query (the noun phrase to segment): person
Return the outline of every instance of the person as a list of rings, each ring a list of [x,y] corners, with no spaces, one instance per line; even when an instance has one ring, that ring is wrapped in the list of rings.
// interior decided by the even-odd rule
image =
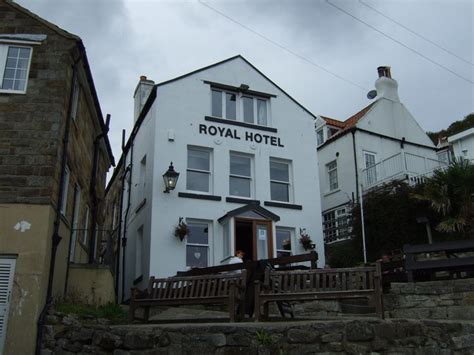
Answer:
[[[245,252],[241,250],[237,250],[234,256],[229,260],[229,264],[232,264],[243,263],[243,259],[245,255]]]

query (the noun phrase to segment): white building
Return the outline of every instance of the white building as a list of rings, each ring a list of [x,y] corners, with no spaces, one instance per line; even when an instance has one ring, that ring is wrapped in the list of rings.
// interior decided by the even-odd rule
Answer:
[[[458,160],[469,160],[474,163],[474,128],[469,129],[465,130],[449,137],[448,136],[448,141],[455,159]]]
[[[390,67],[378,67],[379,78],[375,82],[374,102],[346,120],[340,121],[319,115],[315,123],[317,136],[321,197],[325,240],[328,244],[349,238],[351,234],[349,219],[351,207],[359,198],[361,192],[395,179],[414,179],[418,176],[429,173],[443,164],[438,159],[435,146],[410,113],[400,101],[398,94],[398,84],[391,76]]]
[[[256,260],[290,253],[299,254],[305,252],[298,241],[301,229],[305,229],[315,243],[320,267],[325,264],[317,160],[315,154],[314,116],[240,55],[156,85],[142,76],[135,93],[135,125],[124,150],[124,154],[110,184],[124,184],[123,191],[119,281],[119,290],[123,300],[128,298],[130,287],[146,287],[149,276],[169,276],[187,268],[219,265],[238,249],[244,249],[247,258]],[[171,160],[180,174],[176,188],[166,194],[162,176],[168,169]],[[190,227],[190,234],[182,241],[172,234],[181,219]]]

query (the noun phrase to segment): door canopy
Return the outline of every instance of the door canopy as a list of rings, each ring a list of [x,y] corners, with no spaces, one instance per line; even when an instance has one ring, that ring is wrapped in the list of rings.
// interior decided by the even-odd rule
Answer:
[[[280,219],[280,217],[272,212],[264,208],[259,205],[251,203],[236,209],[230,211],[223,216],[218,219],[218,223],[224,224],[228,220],[233,217],[240,217],[256,219],[271,220],[277,223]]]

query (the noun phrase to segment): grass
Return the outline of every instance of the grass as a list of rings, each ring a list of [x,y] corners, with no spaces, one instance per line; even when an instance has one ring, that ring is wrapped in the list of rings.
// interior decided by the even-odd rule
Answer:
[[[100,318],[104,318],[109,320],[115,323],[121,323],[127,321],[127,312],[118,305],[114,303],[107,303],[106,305],[98,306],[83,304],[69,303],[61,303],[56,305],[55,309],[59,312],[67,314],[75,314],[81,317],[87,318],[92,317],[96,319]]]

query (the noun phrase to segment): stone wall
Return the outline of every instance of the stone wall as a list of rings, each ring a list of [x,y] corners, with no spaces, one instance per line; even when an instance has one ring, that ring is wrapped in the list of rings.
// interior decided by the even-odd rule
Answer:
[[[384,303],[385,311],[387,316],[393,318],[440,319],[457,319],[474,320],[474,278],[469,279],[449,280],[440,281],[411,283],[392,283],[390,292],[384,295]]]
[[[420,320],[388,320],[368,319],[259,323],[228,323],[148,325],[105,325],[106,321],[100,320],[87,324],[81,324],[78,319],[70,316],[63,317],[56,315],[48,317],[52,324],[47,326],[47,334],[44,341],[42,354],[98,353],[119,355],[134,354],[299,354],[312,353],[351,354],[376,353],[415,354],[470,354],[474,352],[474,326],[473,322]]]

